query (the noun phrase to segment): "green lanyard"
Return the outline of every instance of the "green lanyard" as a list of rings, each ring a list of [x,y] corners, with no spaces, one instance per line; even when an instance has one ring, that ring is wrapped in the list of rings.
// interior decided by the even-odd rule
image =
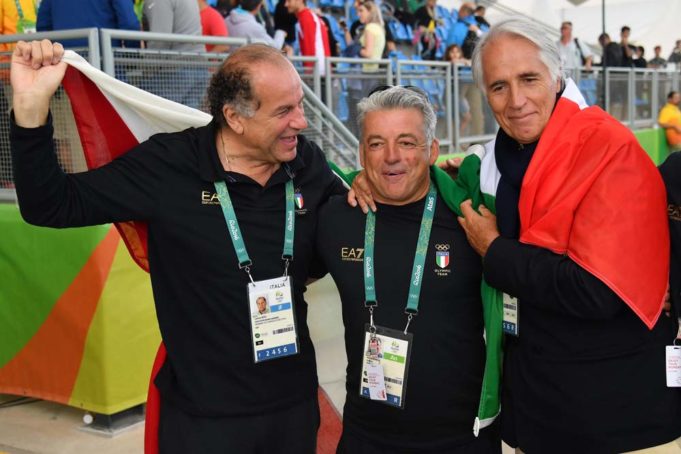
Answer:
[[[254,282],[250,272],[252,262],[247,252],[246,248],[228,190],[224,181],[219,181],[214,183],[227,225],[230,237],[234,246],[239,263],[239,268],[245,270],[252,282]],[[285,227],[284,244],[282,258],[285,263],[284,276],[287,276],[289,263],[293,260],[293,254],[295,219],[294,196],[293,182],[291,178],[285,185],[286,201]]]
[[[431,185],[427,195],[422,218],[412,271],[412,274],[405,313],[408,314],[408,320],[404,332],[407,333],[408,326],[414,315],[418,315],[418,308],[425,263],[437,198],[435,186]],[[369,210],[365,224],[364,265],[365,307],[369,307],[370,317],[370,330],[375,331],[373,320],[373,310],[377,305],[375,282],[374,248],[375,236],[375,214]]]

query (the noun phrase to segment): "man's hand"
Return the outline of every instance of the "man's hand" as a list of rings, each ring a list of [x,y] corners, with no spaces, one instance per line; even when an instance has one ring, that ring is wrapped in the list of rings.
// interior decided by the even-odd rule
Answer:
[[[363,170],[358,174],[357,174],[353,181],[352,186],[348,194],[347,201],[352,207],[356,207],[358,204],[364,213],[367,214],[369,209],[376,213],[377,209],[366,176],[365,171]]]
[[[458,176],[458,172],[462,162],[464,158],[458,157],[456,158],[451,158],[441,162],[437,163],[437,165],[440,169],[445,171],[452,179],[456,179]]]
[[[13,107],[17,124],[23,127],[36,127],[45,124],[51,98],[59,86],[64,76],[67,65],[61,61],[64,51],[63,46],[58,43],[53,43],[47,40],[29,42],[19,41],[16,46],[12,56],[10,78],[13,91]]]
[[[458,218],[460,224],[464,230],[470,244],[473,248],[481,257],[485,256],[490,245],[496,238],[500,236],[496,224],[496,217],[488,209],[481,205],[479,208],[480,215],[472,208],[472,201],[469,199],[462,202],[460,206],[463,216]]]

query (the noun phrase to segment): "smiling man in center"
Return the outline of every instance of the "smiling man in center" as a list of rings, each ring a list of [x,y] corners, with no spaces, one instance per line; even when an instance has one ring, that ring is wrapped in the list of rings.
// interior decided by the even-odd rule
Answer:
[[[436,117],[426,95],[412,87],[381,87],[359,103],[360,159],[379,211],[365,216],[360,209],[349,207],[343,197],[331,198],[321,211],[317,239],[318,254],[335,281],[342,300],[346,350],[348,358],[343,434],[338,449],[339,453],[421,452],[436,453],[499,453],[501,448],[498,430],[493,426],[482,430],[477,439],[472,429],[479,413],[486,361],[483,334],[483,307],[480,290],[482,265],[440,193],[436,178],[431,178],[432,165],[438,157],[439,143],[434,137]],[[492,424],[493,417],[480,426]]]

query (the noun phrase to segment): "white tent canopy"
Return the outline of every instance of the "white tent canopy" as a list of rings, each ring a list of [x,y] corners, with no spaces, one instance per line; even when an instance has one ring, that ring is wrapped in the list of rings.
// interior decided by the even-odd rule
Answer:
[[[668,57],[677,39],[681,39],[679,24],[681,17],[681,0],[605,0],[606,14],[606,31],[613,41],[619,41],[620,28],[624,25],[631,27],[630,43],[645,47],[645,58],[649,59],[653,57],[653,46],[662,45],[662,58]],[[573,35],[591,46],[594,51],[601,53],[597,39],[602,31],[602,0],[586,0],[577,6],[568,0],[489,0],[476,2],[487,6],[486,18],[491,24],[509,14],[508,10],[514,10],[544,23],[558,32],[561,21],[571,21],[573,25]],[[441,0],[439,3],[446,7],[459,8],[461,1]]]

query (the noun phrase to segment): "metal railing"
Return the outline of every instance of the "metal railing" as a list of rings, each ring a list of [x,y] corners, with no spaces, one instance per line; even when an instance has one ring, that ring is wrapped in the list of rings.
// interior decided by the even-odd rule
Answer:
[[[334,114],[355,136],[359,135],[357,129],[355,108],[358,101],[377,85],[393,84],[393,72],[390,59],[364,59],[340,57],[325,58],[324,95],[324,102]]]
[[[344,166],[356,165],[357,131],[355,112],[356,102],[377,84],[415,85],[427,92],[438,115],[437,137],[444,151],[457,151],[472,143],[485,142],[496,134],[497,125],[482,93],[475,85],[469,68],[444,62],[389,59],[326,58],[321,72],[315,57],[291,57],[304,82],[306,118],[309,126],[303,133],[318,142],[329,158]],[[207,111],[203,97],[211,75],[229,53],[197,52],[121,47],[113,46],[116,41],[170,41],[174,43],[221,44],[234,48],[249,43],[247,39],[179,35],[92,28],[30,34],[0,36],[0,43],[12,43],[21,39],[86,40],[87,46],[73,49],[109,74],[141,88]],[[655,127],[658,110],[665,104],[668,91],[679,91],[680,75],[679,71],[661,69],[607,68],[606,77],[602,79],[602,68],[595,67],[589,71],[581,69],[571,74],[590,105],[604,102],[605,109],[631,129]],[[61,164],[68,171],[84,171],[81,148],[73,122],[68,99],[60,88],[51,105],[55,128],[55,139]],[[0,199],[13,199],[13,190],[5,188],[12,183],[8,141],[9,125],[8,110],[12,92],[6,77],[1,83],[0,100]],[[8,73],[9,59],[7,53],[0,61],[0,72]]]
[[[70,47],[86,59],[95,67],[100,68],[100,46],[98,29],[94,28],[83,28],[81,29],[76,29],[46,32],[40,32],[28,34],[0,35],[0,43],[15,43],[21,40],[38,40],[47,39],[60,42],[73,39],[87,39],[87,47]]]
[[[439,120],[436,136],[440,141],[440,146],[446,149],[451,148],[454,136],[452,119],[453,111],[458,116],[458,106],[452,107],[452,65],[447,62],[443,62],[412,60],[397,60],[396,65],[396,85],[413,85],[426,92]],[[458,118],[455,118],[455,124],[459,127]]]

